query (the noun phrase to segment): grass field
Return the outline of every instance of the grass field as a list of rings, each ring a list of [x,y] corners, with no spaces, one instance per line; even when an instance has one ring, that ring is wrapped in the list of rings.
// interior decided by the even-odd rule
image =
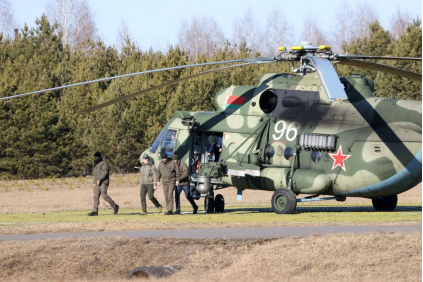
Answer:
[[[329,225],[374,224],[421,224],[422,218],[421,208],[414,205],[401,206],[399,212],[373,212],[371,207],[355,204],[338,208],[328,207],[326,212],[321,206],[311,205],[299,208],[299,213],[292,215],[277,215],[268,208],[257,206],[232,206],[227,208],[227,212],[220,214],[201,214],[193,215],[189,213],[181,215],[168,216],[152,213],[146,216],[139,216],[139,210],[133,209],[124,209],[116,216],[112,215],[110,211],[106,211],[98,217],[89,217],[80,211],[48,212],[0,214],[0,234],[21,234],[55,232],[107,231],[158,229],[222,228],[229,227],[284,226]],[[317,210],[310,212],[300,212],[304,210]]]
[[[298,213],[293,215],[277,215],[271,211],[270,200],[273,192],[245,190],[243,202],[236,201],[236,189],[232,188],[224,189],[218,192],[225,196],[226,210],[225,214],[202,214],[194,215],[190,214],[192,210],[187,200],[182,196],[183,211],[188,214],[168,217],[157,213],[151,202],[147,200],[149,214],[145,216],[139,216],[140,206],[138,182],[138,173],[128,175],[112,175],[108,194],[121,206],[120,214],[113,217],[111,207],[101,200],[99,217],[89,217],[85,215],[91,210],[92,200],[91,177],[31,180],[23,181],[0,181],[0,234],[12,234],[54,232],[105,231],[156,229],[173,229],[231,227],[276,226],[331,225],[366,224],[421,224],[422,220],[421,204],[422,196],[421,183],[418,187],[399,195],[398,211],[392,212],[375,212],[371,205],[371,201],[367,199],[351,198],[344,202],[328,201],[316,203],[299,203],[297,209]],[[160,188],[155,194],[160,203],[164,204],[164,196]],[[197,203],[202,210],[203,201],[201,198]]]

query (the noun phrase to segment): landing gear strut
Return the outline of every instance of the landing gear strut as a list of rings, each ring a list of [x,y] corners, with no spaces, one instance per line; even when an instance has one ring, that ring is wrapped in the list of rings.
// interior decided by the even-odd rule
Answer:
[[[297,205],[296,196],[293,192],[292,190],[286,188],[282,188],[275,191],[272,197],[271,204],[272,202],[272,208],[275,213],[280,214],[290,214],[294,213]]]
[[[398,199],[397,195],[394,195],[392,196],[377,198],[372,199],[372,203],[374,208],[378,211],[394,211],[397,205]]]

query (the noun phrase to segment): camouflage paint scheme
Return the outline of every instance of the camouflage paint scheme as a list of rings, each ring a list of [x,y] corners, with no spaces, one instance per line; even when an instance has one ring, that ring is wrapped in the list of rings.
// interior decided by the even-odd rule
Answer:
[[[334,101],[329,101],[316,72],[302,76],[288,74],[267,74],[261,77],[257,86],[232,86],[217,93],[215,99],[216,112],[190,112],[198,127],[194,131],[182,124],[180,118],[172,118],[164,128],[178,129],[176,151],[183,161],[189,164],[192,139],[195,132],[223,132],[222,164],[210,163],[203,163],[198,175],[210,175],[213,171],[217,173],[216,184],[221,187],[235,186],[239,189],[273,190],[290,187],[289,176],[293,163],[292,190],[297,194],[315,194],[334,195],[340,197],[366,197],[370,198],[394,195],[404,192],[421,182],[422,167],[421,160],[421,144],[422,108],[421,101],[382,99],[374,96],[374,84],[372,80],[362,77],[341,78],[344,84],[348,98]],[[311,159],[312,151],[298,147],[298,138],[301,133],[310,133],[336,135],[336,150],[326,151],[320,150],[321,158],[316,162]],[[267,114],[260,108],[260,98],[267,89],[274,89],[278,96],[277,105],[273,111]],[[284,107],[280,101],[286,96],[295,96],[301,99],[302,103],[294,107]],[[229,96],[241,97],[243,104],[235,107],[225,105]],[[270,144],[274,149],[274,156],[266,164],[265,149]],[[293,157],[285,158],[284,153],[287,148],[293,148],[298,154],[296,162]],[[159,150],[153,154],[150,149],[142,152],[150,155],[157,164],[160,160]],[[346,158],[334,168],[335,160],[331,155]],[[251,152],[260,148],[258,160],[251,157]],[[238,147],[233,155],[228,158],[234,147]],[[248,148],[255,140],[257,141],[252,148]],[[253,175],[249,175],[246,171],[254,171]]]

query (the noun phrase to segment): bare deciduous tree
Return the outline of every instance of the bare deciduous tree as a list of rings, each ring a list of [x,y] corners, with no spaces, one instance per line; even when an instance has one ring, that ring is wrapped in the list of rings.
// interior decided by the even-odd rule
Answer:
[[[412,18],[409,13],[407,13],[402,11],[398,8],[394,15],[392,16],[391,21],[391,25],[390,29],[392,36],[395,40],[399,39],[401,35],[402,35],[406,32],[407,28],[412,22]]]
[[[356,8],[355,15],[355,21],[354,25],[355,29],[353,34],[355,39],[359,37],[364,37],[368,38],[370,35],[370,30],[369,28],[370,24],[379,19],[378,18],[378,17],[375,9],[367,2],[363,2],[359,4],[358,4]]]
[[[62,40],[64,44],[68,44],[73,49],[79,47],[84,48],[90,40],[94,39],[97,31],[93,13],[91,10],[87,0],[51,0],[47,4],[47,15],[51,21],[58,23],[59,27],[59,32],[62,32]]]
[[[117,40],[119,47],[122,47],[129,38],[131,37],[130,34],[128,26],[123,19],[118,29]]]
[[[362,38],[370,36],[370,31],[369,27],[371,23],[378,19],[376,11],[369,3],[363,2],[358,4],[354,7],[349,5],[347,1],[344,0],[340,5],[337,12],[336,17],[336,22],[333,35],[334,39],[334,49],[342,53],[342,46],[346,44],[350,44],[354,42],[357,38],[361,37]]]
[[[303,30],[302,35],[302,40],[311,42],[311,44],[316,46],[321,45],[325,45],[330,43],[325,35],[325,33],[321,28],[320,24],[319,23],[314,17],[310,15],[304,22]]]
[[[221,29],[218,23],[213,19],[209,17],[203,16],[201,18],[193,17],[190,23],[183,21],[179,32],[179,44],[188,54],[190,58],[194,58],[198,54],[204,54],[207,56],[211,56],[217,53],[215,52],[224,46],[223,45],[225,42],[225,38]]]
[[[6,37],[10,36],[12,34],[13,30],[16,26],[15,20],[12,12],[11,3],[7,0],[0,0],[0,34],[1,34]]]
[[[244,42],[247,46],[253,53],[261,51],[261,46],[260,42],[263,38],[263,36],[259,26],[257,25],[257,21],[250,7],[245,13],[242,18],[235,19],[233,25],[233,32],[232,36],[233,36],[232,42],[239,48]]]
[[[276,53],[277,47],[282,46],[290,46],[293,42],[294,38],[293,26],[289,25],[281,9],[279,7],[272,9],[268,16],[266,30],[265,34],[265,38],[262,42],[264,43],[265,47],[264,55],[271,55]]]

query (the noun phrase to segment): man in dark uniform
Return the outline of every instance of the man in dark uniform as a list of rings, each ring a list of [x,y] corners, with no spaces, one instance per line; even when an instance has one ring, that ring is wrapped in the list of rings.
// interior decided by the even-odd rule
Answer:
[[[180,195],[183,189],[187,200],[189,201],[193,208],[193,214],[197,214],[198,207],[195,202],[190,193],[189,185],[190,185],[189,171],[186,163],[180,161],[178,155],[174,154],[172,158],[177,166],[179,167],[180,175],[179,185],[176,186],[175,194],[175,198],[176,208],[175,214],[180,214],[181,210],[180,201]]]
[[[179,185],[179,174],[180,176],[179,168],[168,156],[163,150],[161,153],[162,163],[161,161],[157,169],[157,180],[162,179],[163,188],[165,200],[166,202],[167,212],[164,213],[164,215],[173,215],[173,192],[175,188],[175,185]],[[157,182],[157,185],[160,185],[160,182]]]
[[[140,192],[141,202],[142,212],[141,210],[141,215],[147,215],[146,204],[146,196],[147,192],[150,200],[155,206],[158,210],[158,213],[161,213],[162,207],[154,196],[154,192],[157,188],[157,181],[158,183],[157,175],[157,171],[155,166],[150,160],[149,156],[146,154],[142,155],[143,163],[140,168],[141,180],[141,188]]]
[[[119,206],[107,195],[107,191],[109,184],[109,166],[107,162],[103,159],[100,152],[96,152],[94,155],[95,164],[93,172],[94,179],[93,182],[94,205],[92,213],[88,213],[88,216],[97,216],[98,214],[99,199],[101,194],[103,199],[109,203],[112,207],[115,215],[118,214]]]
[[[210,156],[213,152],[214,154],[214,162],[220,162],[221,160],[222,144],[222,137],[216,135],[216,134],[212,134],[214,135],[209,136],[208,140],[210,145],[207,155],[208,156]]]

